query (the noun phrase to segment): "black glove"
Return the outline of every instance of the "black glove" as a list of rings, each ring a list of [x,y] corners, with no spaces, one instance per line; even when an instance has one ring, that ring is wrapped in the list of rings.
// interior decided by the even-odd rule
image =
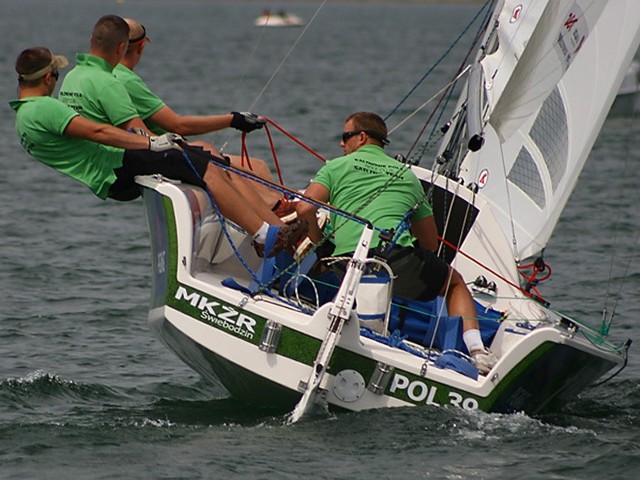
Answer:
[[[230,126],[240,131],[248,133],[261,128],[265,125],[266,121],[261,117],[257,115],[250,112],[237,112],[233,111],[235,112],[231,112],[233,116]]]

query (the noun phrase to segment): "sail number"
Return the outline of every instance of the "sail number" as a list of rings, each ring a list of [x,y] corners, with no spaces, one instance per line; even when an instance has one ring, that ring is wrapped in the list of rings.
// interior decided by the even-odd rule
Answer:
[[[478,408],[478,403],[476,399],[462,396],[460,393],[453,391],[447,391],[447,397],[444,402],[435,400],[439,397],[437,386],[429,386],[425,383],[419,380],[411,380],[407,377],[396,373],[388,390],[392,394],[396,393],[407,396],[409,400],[415,403],[423,403],[427,405],[434,405],[439,406],[443,403],[460,407],[467,410],[474,410]]]

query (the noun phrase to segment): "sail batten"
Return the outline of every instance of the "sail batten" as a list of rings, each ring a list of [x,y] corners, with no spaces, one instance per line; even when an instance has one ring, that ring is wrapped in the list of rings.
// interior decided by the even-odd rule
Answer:
[[[536,254],[546,246],[601,128],[626,71],[640,43],[640,2],[633,0],[587,0],[581,1],[551,0],[547,2],[505,2],[497,34],[501,43],[496,51],[482,59],[486,90],[485,145],[479,152],[467,152],[460,165],[459,175],[465,182],[479,185],[479,192],[489,203],[506,236],[515,245],[514,254],[517,258],[526,258]],[[515,21],[511,23],[515,3],[523,6]],[[516,25],[521,20],[528,23],[521,26]]]

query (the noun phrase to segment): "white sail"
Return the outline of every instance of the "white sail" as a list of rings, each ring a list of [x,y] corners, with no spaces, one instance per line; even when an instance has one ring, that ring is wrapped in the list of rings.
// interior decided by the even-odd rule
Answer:
[[[524,3],[520,0],[507,0],[498,15],[499,28],[496,30],[497,44],[494,51],[488,53],[481,61],[484,74],[487,99],[491,110],[498,102],[528,43],[548,3],[548,0],[537,0]]]
[[[493,107],[490,117],[490,121],[502,141],[510,137],[522,123],[534,113],[551,92],[567,70],[591,32],[608,0],[550,0],[539,19],[537,26],[531,35],[500,99]],[[510,44],[516,43],[516,49],[522,41],[514,37]],[[530,16],[521,14],[524,22]]]
[[[550,0],[539,19],[550,25],[535,27],[515,67],[510,66],[511,60],[494,58],[486,62],[506,71],[494,73],[494,78],[508,77],[501,94],[492,98],[497,101],[485,109],[489,122],[485,128],[485,146],[477,152],[469,152],[461,164],[459,175],[467,183],[475,183],[480,187],[479,194],[488,200],[498,221],[513,245],[515,258],[525,258],[536,254],[544,248],[572,191],[640,41],[640,0],[594,1],[558,1]],[[493,55],[505,55],[518,49],[501,46]],[[574,36],[570,42],[560,34],[570,26]],[[524,39],[515,34],[514,41],[521,45]],[[514,31],[514,25],[500,25],[499,29],[510,28]],[[508,35],[499,34],[502,42],[508,41]],[[538,2],[522,2],[525,6]]]

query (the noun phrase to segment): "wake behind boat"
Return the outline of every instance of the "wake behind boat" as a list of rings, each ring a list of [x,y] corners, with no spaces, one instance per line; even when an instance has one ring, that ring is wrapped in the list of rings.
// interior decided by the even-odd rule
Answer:
[[[493,412],[542,412],[562,406],[609,372],[615,374],[626,365],[629,342],[615,343],[608,338],[610,318],[597,328],[552,309],[536,288],[550,271],[539,254],[547,243],[593,145],[640,41],[640,4],[634,0],[611,2],[591,0],[568,2],[551,0],[538,2],[498,1],[483,25],[467,80],[431,170],[398,161],[398,169],[411,168],[420,180],[433,209],[441,239],[440,254],[471,283],[484,342],[500,360],[486,375],[478,374],[461,340],[461,321],[447,316],[442,298],[426,304],[390,296],[391,281],[384,263],[356,252],[352,258],[333,260],[345,262],[346,274],[342,284],[313,251],[299,259],[282,253],[272,261],[257,257],[246,234],[219,215],[214,201],[201,189],[159,177],[141,177],[152,242],[153,285],[149,322],[166,345],[204,378],[223,384],[233,396],[253,404],[295,407],[292,418],[297,421],[316,402],[351,411],[405,406],[450,405]],[[343,220],[363,223],[362,245],[379,232],[353,214]],[[306,202],[304,195],[288,192]]]

